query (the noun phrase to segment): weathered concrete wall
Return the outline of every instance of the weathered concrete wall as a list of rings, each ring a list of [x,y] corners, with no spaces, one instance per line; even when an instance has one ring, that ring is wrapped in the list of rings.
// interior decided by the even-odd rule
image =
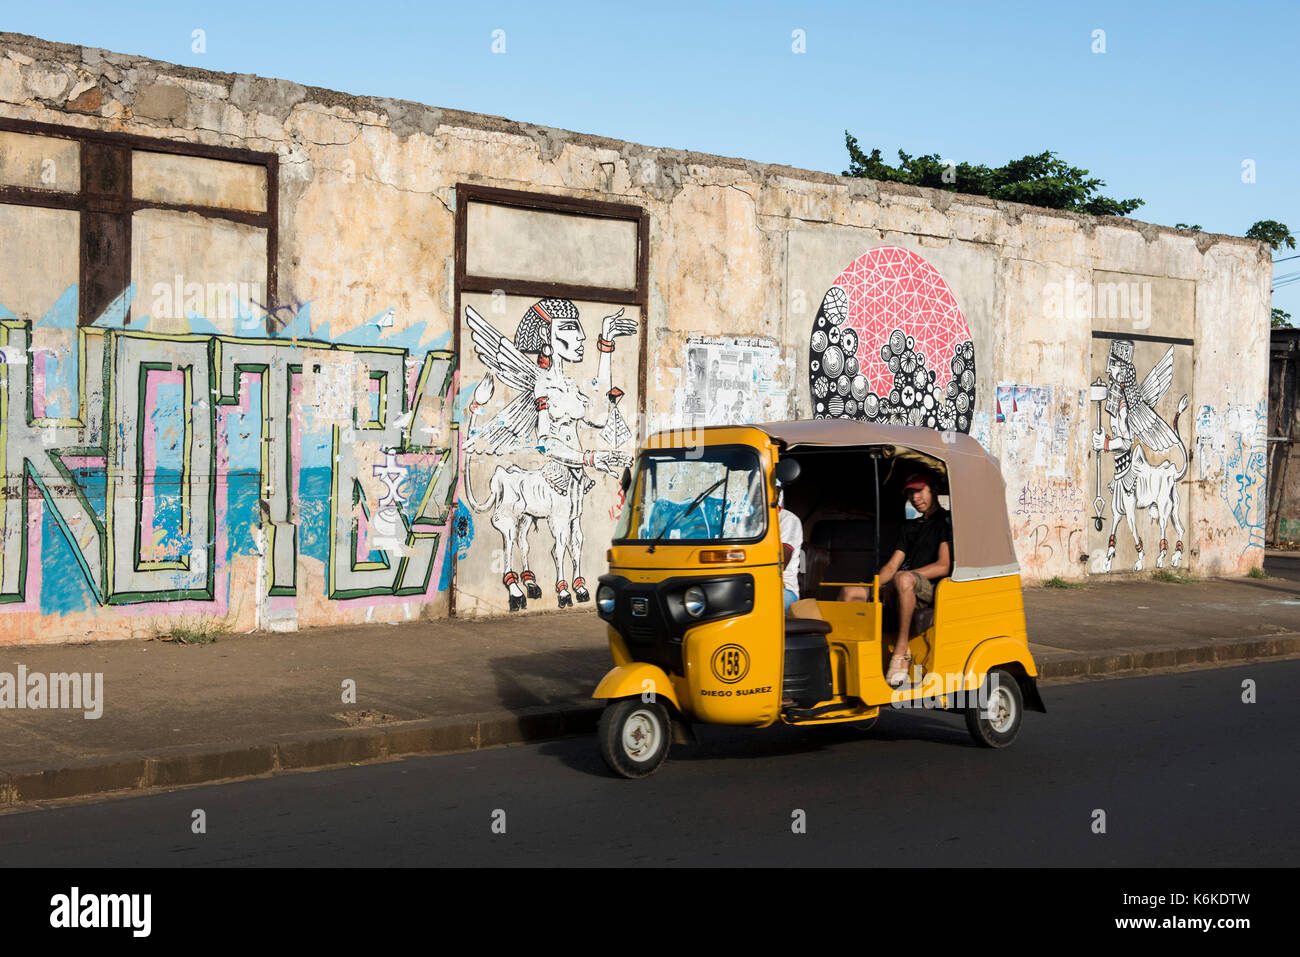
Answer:
[[[631,428],[836,413],[969,430],[1003,461],[1018,549],[1028,578],[1071,577],[1174,563],[1197,574],[1239,574],[1261,562],[1270,264],[1260,243],[633,144],[393,100],[355,97],[260,77],[219,74],[103,51],[0,34],[0,117],[276,154],[279,180],[273,196],[254,168],[133,151],[138,200],[237,210],[235,221],[157,207],[133,212],[129,299],[78,328],[77,213],[1,198],[4,407],[0,416],[6,470],[0,641],[47,641],[153,633],[184,617],[221,618],[236,629],[441,616],[486,613],[583,601],[576,578],[596,576],[619,500],[615,473],[636,442],[613,426],[616,409]],[[457,304],[457,182],[633,205],[649,214],[646,308],[597,296],[561,298],[534,329],[544,294],[464,292]],[[545,219],[488,208],[470,218],[481,268],[524,282],[582,282],[622,290],[634,273],[623,225],[548,227]],[[74,191],[83,178],[65,139],[0,137],[0,187]],[[257,216],[274,216],[276,300],[267,302],[266,229]],[[528,255],[529,240],[552,229],[554,250]],[[28,370],[40,395],[28,411]]]

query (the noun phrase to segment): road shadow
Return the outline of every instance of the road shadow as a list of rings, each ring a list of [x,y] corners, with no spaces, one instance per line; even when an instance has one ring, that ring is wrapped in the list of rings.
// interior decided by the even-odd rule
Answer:
[[[857,731],[847,724],[801,727],[779,724],[766,728],[741,728],[728,726],[692,724],[697,740],[695,744],[673,744],[667,762],[698,763],[745,761],[785,757],[832,750],[862,751],[863,756],[896,743],[928,743],[940,747],[976,748],[959,713],[941,713],[919,709],[899,709],[893,712],[883,712],[870,732]],[[617,778],[600,757],[596,735],[577,735],[541,745],[541,753],[578,772],[601,777]]]
[[[491,659],[488,663],[494,681],[498,706],[515,713],[520,713],[543,706],[578,706],[591,703],[591,694],[612,665],[607,647],[593,649],[570,649],[548,650],[543,648],[527,654],[502,656]]]

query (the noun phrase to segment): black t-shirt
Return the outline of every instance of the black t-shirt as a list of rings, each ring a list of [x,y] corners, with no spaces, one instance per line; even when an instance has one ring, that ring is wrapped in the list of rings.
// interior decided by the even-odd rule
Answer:
[[[914,570],[933,563],[938,559],[939,547],[942,542],[948,541],[951,559],[952,543],[952,533],[951,514],[940,506],[929,518],[923,516],[906,522],[897,548],[905,553],[905,559],[899,570]]]

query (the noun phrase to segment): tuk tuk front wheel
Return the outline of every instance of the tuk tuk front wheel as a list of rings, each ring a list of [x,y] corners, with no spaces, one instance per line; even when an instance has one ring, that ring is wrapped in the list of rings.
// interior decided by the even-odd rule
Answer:
[[[1018,681],[1007,669],[998,668],[988,673],[984,687],[980,690],[978,703],[965,711],[967,727],[974,740],[983,747],[1002,748],[1009,746],[1018,735],[1024,711],[1023,700]]]
[[[638,778],[647,776],[655,771],[666,758],[671,744],[671,722],[666,708],[660,703],[645,703],[638,697],[613,701],[606,707],[599,721],[597,733],[601,756],[612,771],[626,778]]]

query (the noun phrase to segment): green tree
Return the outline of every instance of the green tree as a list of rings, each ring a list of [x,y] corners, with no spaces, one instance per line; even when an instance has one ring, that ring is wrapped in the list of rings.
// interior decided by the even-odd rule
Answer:
[[[1275,252],[1283,246],[1289,249],[1294,249],[1297,245],[1295,239],[1288,227],[1280,222],[1269,220],[1255,222],[1245,233],[1246,238],[1267,242]]]
[[[1296,245],[1295,239],[1288,227],[1280,222],[1264,219],[1253,224],[1245,233],[1246,238],[1267,242],[1275,252],[1283,246],[1293,250]],[[1289,313],[1277,307],[1271,307],[1271,328],[1289,328],[1294,327]]]
[[[899,149],[897,167],[884,162],[879,149],[864,153],[855,137],[845,130],[850,166],[842,175],[910,184],[1088,214],[1125,216],[1145,203],[1140,199],[1118,200],[1098,194],[1105,181],[1088,176],[1090,171],[1071,166],[1050,151],[1023,157],[992,169],[981,164],[946,164],[938,154],[912,156]]]

